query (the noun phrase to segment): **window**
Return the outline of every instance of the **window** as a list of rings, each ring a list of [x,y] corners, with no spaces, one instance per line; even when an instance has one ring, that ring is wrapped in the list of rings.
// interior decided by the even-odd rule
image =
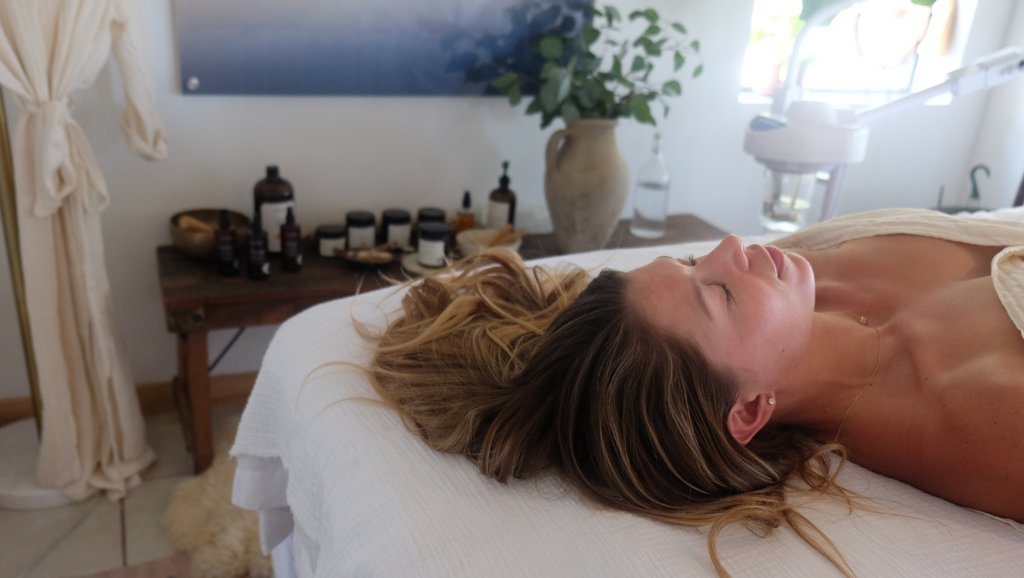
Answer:
[[[866,0],[840,12],[829,22],[809,31],[803,43],[796,85],[802,88],[804,98],[850,107],[881,104],[942,82],[947,73],[960,67],[967,36],[978,0]],[[810,13],[831,0],[755,0],[750,38],[741,75],[740,102],[770,103],[773,92],[789,73],[787,65],[795,38],[803,24],[800,15],[806,4]],[[948,95],[931,102],[949,102]]]

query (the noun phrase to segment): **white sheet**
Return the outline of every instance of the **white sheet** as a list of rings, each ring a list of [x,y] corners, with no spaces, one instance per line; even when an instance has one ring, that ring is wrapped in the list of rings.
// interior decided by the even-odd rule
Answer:
[[[467,459],[435,452],[406,430],[393,411],[352,397],[378,397],[361,371],[331,362],[348,361],[365,366],[371,353],[350,324],[350,316],[380,328],[396,310],[401,296],[389,289],[319,305],[284,323],[272,342],[243,417],[232,454],[240,459],[234,501],[243,507],[260,510],[267,552],[286,536],[292,513],[297,576],[580,576],[603,577],[715,576],[707,552],[705,531],[669,526],[625,513],[592,508],[551,477],[502,485],[479,474]],[[1019,577],[1024,566],[1024,535],[1004,524],[851,464],[840,479],[846,487],[874,497],[891,515],[853,511],[819,501],[804,512],[828,534],[860,576],[951,576]],[[785,527],[762,540],[737,525],[722,533],[718,549],[727,569],[737,578],[748,576],[815,577],[840,575],[830,564]],[[662,255],[706,254],[716,243],[708,242],[650,249],[614,250],[573,256],[573,260],[584,267],[631,269]]]

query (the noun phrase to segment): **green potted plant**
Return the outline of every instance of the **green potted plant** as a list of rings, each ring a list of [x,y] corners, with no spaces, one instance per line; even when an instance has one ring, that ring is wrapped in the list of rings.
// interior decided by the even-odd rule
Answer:
[[[542,129],[561,116],[567,127],[552,134],[546,150],[545,193],[560,250],[569,253],[603,248],[615,226],[629,193],[629,171],[615,144],[614,131],[618,118],[634,117],[641,123],[656,125],[650,106],[657,102],[666,116],[670,109],[667,98],[682,95],[682,84],[675,78],[651,80],[657,64],[670,59],[673,75],[692,63],[692,78],[702,74],[699,40],[689,38],[686,28],[680,22],[663,22],[655,9],[637,10],[624,19],[614,6],[588,6],[581,28],[566,30],[564,26],[531,38],[531,49],[546,61],[535,75],[512,69],[493,80],[491,84],[515,106],[526,96],[533,95],[526,114],[540,114]]]

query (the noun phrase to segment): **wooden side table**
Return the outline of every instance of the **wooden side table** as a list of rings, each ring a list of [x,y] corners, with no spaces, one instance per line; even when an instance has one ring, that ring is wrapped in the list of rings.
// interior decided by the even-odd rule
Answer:
[[[385,276],[401,278],[402,272],[398,264],[369,273],[349,268],[339,260],[323,258],[310,249],[305,252],[303,270],[295,273],[282,272],[273,262],[270,279],[254,282],[243,275],[227,278],[217,275],[213,263],[194,260],[170,246],[157,247],[159,276],[168,330],[177,335],[178,357],[178,374],[173,380],[175,402],[182,421],[187,447],[193,454],[196,474],[204,471],[212,462],[213,454],[207,343],[207,333],[212,330],[278,324],[307,308],[326,301],[388,286]],[[628,233],[628,221],[621,220],[607,247],[641,247],[722,238],[727,233],[692,215],[675,215],[670,217],[664,238],[651,240],[634,237]],[[553,234],[525,236],[519,252],[527,259],[559,255]]]

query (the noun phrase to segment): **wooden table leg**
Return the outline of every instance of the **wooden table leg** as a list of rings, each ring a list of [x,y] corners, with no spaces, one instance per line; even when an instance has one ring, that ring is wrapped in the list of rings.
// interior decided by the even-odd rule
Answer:
[[[172,380],[172,388],[173,398],[181,425],[187,451],[193,454],[195,445],[192,418],[191,405],[189,397],[187,377],[188,373],[188,337],[186,333],[177,333],[177,352],[178,370],[177,374]]]
[[[211,465],[213,458],[212,422],[210,400],[207,344],[207,333],[203,331],[179,333],[179,383],[176,384],[179,396],[185,399],[178,412],[182,414],[183,425],[187,432],[186,438],[191,441],[191,448],[194,458],[194,469],[196,474],[201,473]]]

